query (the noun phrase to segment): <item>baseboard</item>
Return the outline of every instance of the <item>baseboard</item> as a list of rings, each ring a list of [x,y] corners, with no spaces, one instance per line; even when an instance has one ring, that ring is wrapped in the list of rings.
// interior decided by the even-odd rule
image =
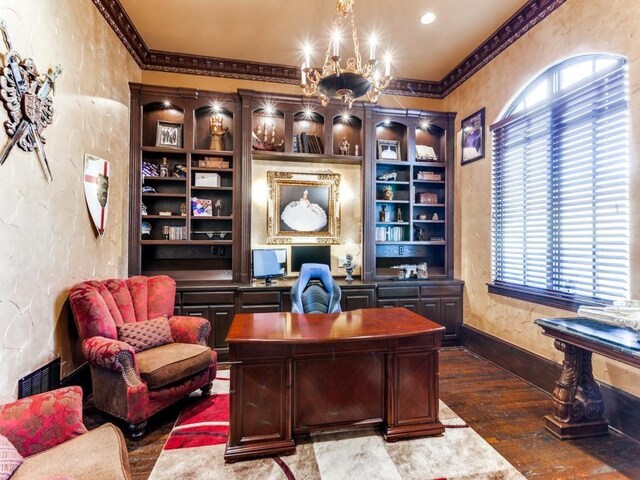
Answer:
[[[561,371],[561,365],[474,328],[463,324],[462,329],[462,344],[468,350],[551,394]],[[640,398],[599,381],[600,388],[605,402],[605,410],[604,417],[612,427],[637,441],[640,441]]]
[[[87,398],[92,392],[92,387],[89,364],[86,362],[83,364],[68,375],[61,379],[60,384],[61,387],[76,386],[80,386],[83,391],[83,398]]]

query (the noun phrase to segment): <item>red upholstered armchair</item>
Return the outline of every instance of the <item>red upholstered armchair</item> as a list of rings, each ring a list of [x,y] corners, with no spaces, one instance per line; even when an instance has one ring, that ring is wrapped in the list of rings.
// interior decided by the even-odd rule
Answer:
[[[203,395],[208,395],[216,373],[216,354],[206,344],[211,328],[210,323],[204,318],[173,316],[176,285],[174,280],[167,276],[135,276],[125,280],[117,279],[82,282],[70,290],[70,302],[82,341],[82,350],[90,366],[94,399],[96,407],[129,423],[130,434],[134,439],[143,435],[148,417],[200,387]]]

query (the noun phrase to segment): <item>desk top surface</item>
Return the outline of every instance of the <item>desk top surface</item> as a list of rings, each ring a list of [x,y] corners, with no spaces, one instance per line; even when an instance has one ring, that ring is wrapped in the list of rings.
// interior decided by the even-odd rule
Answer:
[[[302,314],[285,312],[273,313],[237,314],[233,320],[226,341],[232,343],[274,342],[283,343],[324,343],[370,339],[397,338],[429,333],[444,333],[444,327],[404,308],[389,308],[383,309],[374,308],[350,311],[334,314]]]
[[[640,359],[640,332],[626,327],[619,327],[581,317],[575,318],[548,318],[538,319],[534,322],[541,326],[548,335],[556,337],[558,333],[585,343],[602,347],[611,351],[632,357],[636,360]],[[609,356],[605,350],[599,349],[593,349],[598,353]]]

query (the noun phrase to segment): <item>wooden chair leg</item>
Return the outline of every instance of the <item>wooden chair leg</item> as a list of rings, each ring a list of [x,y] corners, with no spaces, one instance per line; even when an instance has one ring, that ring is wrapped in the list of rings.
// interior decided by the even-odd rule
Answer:
[[[202,387],[201,388],[202,397],[206,397],[210,395],[211,393],[212,387],[212,383],[208,383],[208,384]]]

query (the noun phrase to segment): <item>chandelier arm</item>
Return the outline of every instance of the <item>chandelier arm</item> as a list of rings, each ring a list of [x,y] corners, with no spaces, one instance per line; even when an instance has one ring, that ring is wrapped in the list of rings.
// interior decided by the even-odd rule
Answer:
[[[354,5],[355,1],[352,4],[351,16],[352,38],[354,46],[354,50],[356,62],[356,71],[361,73],[362,64],[361,60],[361,56],[359,46],[359,42],[357,33],[357,29],[355,21]]]

